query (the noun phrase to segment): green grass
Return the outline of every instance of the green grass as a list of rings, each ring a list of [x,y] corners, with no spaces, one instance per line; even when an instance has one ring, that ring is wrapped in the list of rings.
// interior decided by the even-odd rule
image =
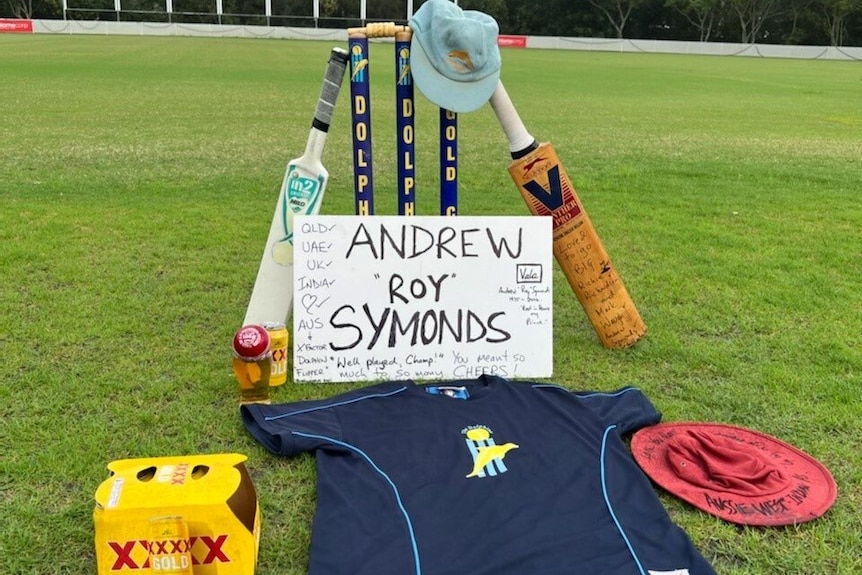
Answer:
[[[330,43],[226,39],[0,35],[0,490],[0,571],[12,574],[94,574],[92,499],[111,459],[233,451],[247,454],[264,516],[258,574],[304,574],[315,491],[313,459],[272,457],[244,431],[238,417],[229,341],[242,319],[286,161],[302,151]],[[604,350],[558,270],[555,278],[554,381],[574,389],[611,390],[630,383],[642,388],[668,420],[714,421],[748,426],[782,438],[819,458],[833,471],[839,486],[839,500],[823,519],[794,528],[738,528],[661,495],[670,512],[722,575],[862,573],[862,459],[858,447],[862,431],[862,196],[859,189],[862,152],[862,70],[858,63],[659,55],[506,50],[502,77],[530,129],[554,143],[649,329],[647,337],[627,351]],[[460,117],[461,214],[526,214],[506,171],[507,143],[488,108]],[[372,48],[377,205],[379,213],[395,213],[391,46]],[[348,107],[343,93],[323,159],[332,174],[323,212],[350,213],[353,205]],[[418,98],[419,211],[432,214],[436,199],[436,117],[430,103]],[[355,386],[288,384],[277,390],[276,401],[324,397]]]

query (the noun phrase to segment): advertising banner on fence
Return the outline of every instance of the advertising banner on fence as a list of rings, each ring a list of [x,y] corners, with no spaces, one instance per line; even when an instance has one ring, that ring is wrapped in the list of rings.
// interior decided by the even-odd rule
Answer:
[[[33,24],[31,20],[15,19],[4,19],[0,18],[0,33],[33,33]]]
[[[498,46],[502,47],[506,47],[527,48],[527,36],[519,35],[498,35],[497,42]]]

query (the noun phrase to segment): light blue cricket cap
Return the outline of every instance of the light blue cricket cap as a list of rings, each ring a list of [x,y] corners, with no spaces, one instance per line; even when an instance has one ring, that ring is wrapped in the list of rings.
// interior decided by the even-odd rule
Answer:
[[[501,60],[497,40],[499,29],[497,22],[489,15],[478,11],[463,10],[450,0],[428,0],[417,11],[408,23],[413,32],[411,44],[411,69],[416,86],[434,104],[457,113],[474,111],[488,102],[496,87],[500,76]]]

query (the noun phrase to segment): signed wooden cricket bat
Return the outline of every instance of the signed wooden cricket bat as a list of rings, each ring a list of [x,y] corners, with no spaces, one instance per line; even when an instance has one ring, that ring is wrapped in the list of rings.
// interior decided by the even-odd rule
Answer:
[[[531,213],[553,218],[553,249],[555,257],[604,346],[612,349],[628,347],[638,341],[646,333],[646,327],[608,255],[552,145],[548,143],[538,143],[526,129],[501,82],[492,96],[491,104],[508,138],[512,160],[508,169]]]

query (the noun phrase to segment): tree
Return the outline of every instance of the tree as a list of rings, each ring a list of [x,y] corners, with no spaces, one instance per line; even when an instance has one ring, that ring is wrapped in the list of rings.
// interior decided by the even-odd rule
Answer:
[[[667,0],[666,6],[673,8],[685,17],[688,22],[698,30],[701,42],[709,41],[724,1],[722,0]]]
[[[10,0],[9,5],[15,18],[26,19],[31,19],[33,16],[33,0]]]
[[[759,37],[762,29],[766,21],[782,11],[782,0],[727,0],[732,10],[737,14],[741,30],[741,43],[755,43]]]
[[[34,18],[51,19],[63,18],[63,13],[62,0],[0,0],[0,18],[9,17],[30,19]]]
[[[835,46],[843,46],[847,36],[847,22],[849,17],[855,12],[860,11],[860,0],[817,0],[823,14],[823,22],[829,37],[830,45]]]
[[[570,0],[546,0],[540,4],[533,0],[506,0],[508,16],[507,22],[500,22],[501,30],[505,33],[552,36],[591,36],[597,34],[596,30],[601,24],[593,10],[584,3]]]
[[[617,38],[623,38],[623,34],[625,26],[634,7],[640,4],[643,4],[645,0],[588,0],[588,2],[603,14],[614,28]]]
[[[405,0],[374,0],[367,2],[367,18],[370,20],[382,20],[405,21],[407,16],[406,9],[406,4]]]
[[[788,9],[790,13],[792,23],[790,31],[784,41],[790,43],[796,43],[801,33],[799,26],[799,22],[802,16],[808,11],[814,0],[791,0],[788,4]]]
[[[459,0],[459,6],[465,10],[475,10],[486,13],[491,16],[496,20],[501,31],[505,29],[508,24],[508,9],[506,0]]]

